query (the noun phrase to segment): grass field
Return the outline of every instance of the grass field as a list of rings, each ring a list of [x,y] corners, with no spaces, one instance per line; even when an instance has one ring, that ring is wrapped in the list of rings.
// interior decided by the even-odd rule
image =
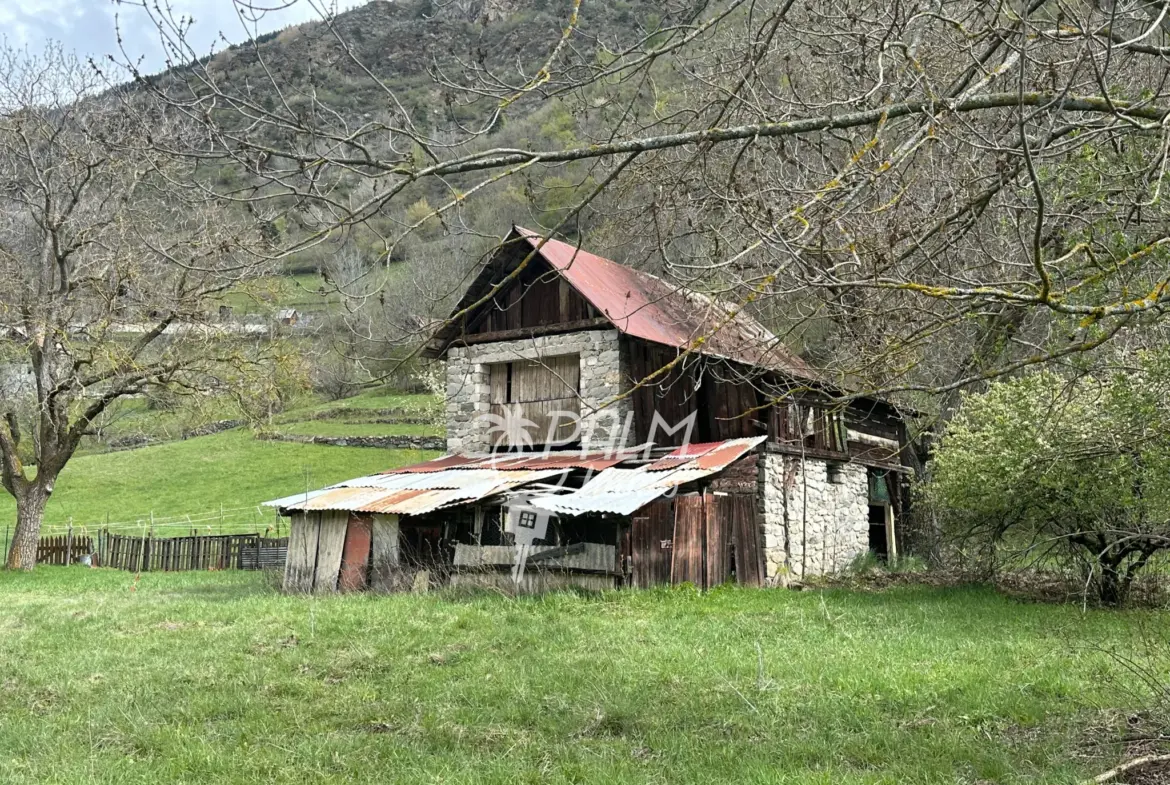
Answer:
[[[252,507],[264,501],[373,472],[424,460],[436,454],[417,451],[324,446],[257,440],[244,428],[218,434],[133,450],[75,457],[64,469],[46,511],[45,523],[58,526],[73,518],[76,525],[95,525],[108,519],[114,522],[135,521],[149,516],[164,517],[214,511],[221,505],[228,510]],[[0,495],[0,527],[15,521],[15,506],[10,495]],[[247,513],[236,528],[255,529]]]
[[[65,467],[46,511],[46,534],[55,534],[72,519],[75,526],[148,521],[152,513],[158,518],[204,514],[217,531],[254,531],[273,521],[271,511],[254,509],[261,502],[373,472],[435,457],[431,452],[309,445],[254,439],[250,429],[241,428],[214,435],[174,441],[132,450],[79,454]],[[375,391],[349,399],[330,402],[306,400],[302,407],[280,414],[275,429],[288,433],[332,436],[437,434],[435,427],[408,423],[371,423],[336,417],[315,420],[314,415],[352,412],[359,418],[374,410],[417,411],[426,407],[428,397]],[[199,423],[195,414],[202,414],[204,422],[240,416],[210,401],[200,413],[149,411],[141,401],[124,401],[114,431],[119,435],[135,433],[162,440],[177,439],[183,428]],[[10,496],[0,491],[0,547],[6,546],[3,528],[15,522],[15,504]],[[222,527],[215,513],[221,505],[227,512]]]
[[[436,426],[422,424],[398,423],[340,422],[335,420],[313,420],[279,426],[277,430],[281,433],[317,436],[437,436],[442,435],[442,429]]]
[[[898,588],[879,593],[719,590],[703,595],[687,590],[513,599],[496,596],[285,597],[275,593],[261,575],[243,573],[131,574],[74,568],[39,568],[33,575],[0,573],[0,780],[6,783],[383,783],[387,782],[936,783],[1072,783],[1111,766],[1121,752],[1112,744],[1090,747],[1094,728],[1128,703],[1113,661],[1087,643],[1125,646],[1139,624],[1161,629],[1167,618],[1156,612],[1113,613],[1015,602],[984,589]]]

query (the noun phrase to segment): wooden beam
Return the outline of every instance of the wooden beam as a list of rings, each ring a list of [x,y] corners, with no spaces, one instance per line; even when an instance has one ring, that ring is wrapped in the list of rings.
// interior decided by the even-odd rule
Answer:
[[[520,328],[459,336],[451,341],[448,346],[463,346],[494,342],[525,339],[535,337],[573,332],[611,325],[610,319],[603,317],[594,318],[558,324],[524,328]]]

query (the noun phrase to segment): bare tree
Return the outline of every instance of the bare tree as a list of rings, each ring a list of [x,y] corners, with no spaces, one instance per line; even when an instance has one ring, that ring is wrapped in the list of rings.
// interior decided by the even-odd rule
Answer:
[[[139,96],[133,114],[114,95],[98,93],[105,85],[92,69],[54,46],[37,55],[10,49],[0,50],[0,280],[0,362],[15,385],[0,403],[0,484],[17,501],[17,526],[6,564],[13,569],[32,569],[43,513],[60,474],[96,420],[118,399],[162,390],[197,391],[215,385],[227,368],[241,369],[256,361],[263,349],[247,349],[233,331],[208,319],[212,299],[238,280],[258,272],[260,264],[245,252],[253,242],[251,228],[235,229],[237,223],[215,206],[181,199],[171,183],[178,170],[152,147],[154,142],[179,137],[183,127]]]

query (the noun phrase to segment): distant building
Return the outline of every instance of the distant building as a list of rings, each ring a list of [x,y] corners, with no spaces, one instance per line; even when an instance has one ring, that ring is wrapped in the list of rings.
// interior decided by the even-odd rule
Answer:
[[[891,559],[909,500],[902,478],[908,438],[902,411],[886,400],[864,397],[833,403],[842,393],[743,311],[572,246],[516,227],[467,290],[448,321],[427,346],[426,355],[447,361],[447,457],[269,503],[295,517],[285,586],[293,590],[332,590],[351,557],[373,576],[420,569],[458,582],[511,565],[504,511],[516,493],[551,514],[547,537],[529,556],[530,565],[547,568],[531,588],[568,582],[591,586],[637,586],[689,582],[705,588],[728,580],[766,586],[843,569],[867,550]],[[353,526],[373,531],[370,543],[348,547]]]
[[[287,308],[279,311],[277,315],[277,320],[280,325],[285,326],[296,326],[301,319],[301,314],[295,309]]]

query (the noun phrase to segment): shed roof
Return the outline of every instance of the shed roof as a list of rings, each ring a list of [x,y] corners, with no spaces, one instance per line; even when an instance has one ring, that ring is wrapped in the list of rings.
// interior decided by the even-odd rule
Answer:
[[[574,469],[587,469],[597,473],[579,489],[564,495],[543,495],[532,500],[533,505],[554,512],[573,515],[589,512],[629,513],[678,486],[720,472],[760,444],[766,436],[692,445],[677,450],[658,461],[635,468],[622,468],[618,465],[630,456],[606,456],[600,453],[509,454],[486,456],[453,455],[354,479],[263,503],[287,512],[331,511],[415,515],[486,499],[534,483],[560,477]]]
[[[567,494],[538,496],[529,500],[532,505],[560,514],[575,515],[600,512],[605,513],[630,514],[654,500],[673,491],[680,486],[720,472],[762,443],[767,437],[761,436],[684,447],[654,463],[636,468],[610,468],[602,471],[576,491]]]
[[[296,494],[263,503],[268,506],[291,512],[338,511],[408,515],[422,514],[462,503],[467,503],[494,496],[516,487],[562,475],[569,470],[565,468],[527,469],[456,468],[433,471],[416,471],[416,466],[353,479],[319,490]]]
[[[591,253],[569,243],[553,239],[544,240],[540,233],[520,227],[514,227],[505,244],[521,241],[539,252],[540,256],[622,333],[666,346],[724,358],[810,380],[820,380],[816,372],[752,317],[736,307],[695,291]],[[471,285],[455,309],[455,314],[472,305],[490,289],[491,269],[489,265]],[[440,356],[458,336],[458,324],[449,322],[435,334],[439,347],[433,346],[429,353]]]

